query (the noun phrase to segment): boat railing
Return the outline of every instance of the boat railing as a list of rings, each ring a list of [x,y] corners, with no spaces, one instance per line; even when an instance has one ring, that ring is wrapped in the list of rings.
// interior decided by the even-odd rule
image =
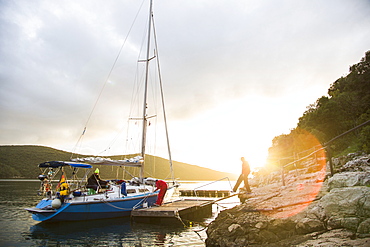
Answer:
[[[224,177],[224,178],[219,179],[202,185],[197,187],[193,189],[193,192],[196,198],[199,199],[197,198],[201,197],[200,192],[203,192],[207,190],[201,190],[201,188],[205,187],[210,185],[221,181],[226,180],[229,182],[230,188],[230,192],[232,191],[232,187],[230,179],[228,177]],[[224,191],[218,190],[211,190],[213,191],[208,191],[210,192],[209,194],[210,196],[208,197],[219,197],[219,193],[217,193],[218,191],[222,192],[221,195],[223,197],[228,195],[224,195]],[[202,197],[204,197],[203,195]]]

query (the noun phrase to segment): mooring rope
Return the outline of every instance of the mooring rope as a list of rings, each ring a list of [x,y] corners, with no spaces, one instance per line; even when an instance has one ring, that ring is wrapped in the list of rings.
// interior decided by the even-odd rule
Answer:
[[[100,201],[114,208],[122,210],[130,210],[133,208],[124,208],[116,206],[108,202],[103,199],[100,199]]]
[[[201,241],[205,242],[205,241],[202,237],[198,232],[204,231],[204,230],[208,228],[208,225],[204,226],[203,229],[197,230],[191,228],[193,227],[190,227],[184,223],[184,222],[179,214],[178,210],[176,210],[175,213],[175,217],[182,223],[184,227],[189,229],[198,235]],[[200,222],[196,222],[192,221],[190,222],[199,223],[200,225]]]

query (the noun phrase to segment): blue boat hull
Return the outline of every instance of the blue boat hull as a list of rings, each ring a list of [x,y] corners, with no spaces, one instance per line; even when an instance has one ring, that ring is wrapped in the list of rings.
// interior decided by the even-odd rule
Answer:
[[[57,222],[62,221],[76,221],[89,220],[113,218],[119,217],[130,216],[132,209],[142,208],[144,201],[148,206],[152,206],[155,202],[157,198],[157,192],[149,195],[143,196],[126,197],[121,199],[111,200],[92,201],[73,203],[63,203],[60,208],[56,210],[43,208],[51,208],[51,204],[52,200],[44,199],[33,209],[26,209],[32,213],[33,219],[37,221]]]

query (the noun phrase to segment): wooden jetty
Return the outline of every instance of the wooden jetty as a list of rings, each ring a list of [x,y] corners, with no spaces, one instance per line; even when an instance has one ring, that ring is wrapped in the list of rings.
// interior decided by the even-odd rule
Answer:
[[[229,190],[180,190],[180,196],[191,197],[217,197],[215,198],[222,197],[226,197],[230,195],[231,194]]]
[[[172,223],[170,224],[177,223],[184,224],[185,221],[198,221],[203,219],[212,215],[212,204],[225,199],[238,195],[239,194],[230,194],[224,197],[215,199],[200,198],[183,198],[179,200],[163,204],[162,206],[137,209],[132,211],[131,214],[132,219],[136,222],[153,223]]]
[[[163,223],[176,221],[189,220],[195,220],[203,218],[208,217],[212,214],[212,205],[214,202],[214,200],[200,199],[196,200],[188,199],[179,200],[161,205],[163,206],[138,209],[132,211],[131,216],[135,222],[156,223]]]

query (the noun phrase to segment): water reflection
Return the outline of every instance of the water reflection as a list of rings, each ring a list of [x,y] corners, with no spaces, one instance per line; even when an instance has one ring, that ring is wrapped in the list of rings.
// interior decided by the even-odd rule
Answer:
[[[76,245],[99,246],[141,246],[156,245],[160,246],[167,245],[182,245],[178,241],[177,237],[181,235],[188,235],[187,241],[193,240],[194,243],[202,244],[202,240],[191,231],[186,231],[185,227],[162,226],[147,224],[143,224],[131,222],[129,218],[117,218],[119,219],[99,220],[84,222],[45,223],[40,223],[35,225],[30,228],[30,235],[24,237],[32,239],[39,245]]]

